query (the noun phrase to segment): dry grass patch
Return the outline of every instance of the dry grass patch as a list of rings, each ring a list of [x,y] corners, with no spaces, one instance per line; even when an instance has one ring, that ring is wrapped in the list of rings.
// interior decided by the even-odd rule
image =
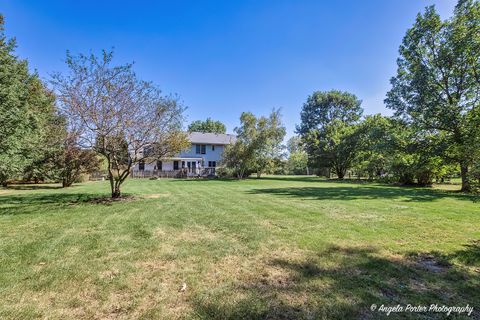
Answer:
[[[167,192],[168,193],[159,193],[143,195],[142,198],[145,199],[157,199],[165,197],[169,197],[171,194]]]

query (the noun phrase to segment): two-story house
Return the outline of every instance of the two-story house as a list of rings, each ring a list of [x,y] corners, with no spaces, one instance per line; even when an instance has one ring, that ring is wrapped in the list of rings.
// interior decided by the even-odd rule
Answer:
[[[179,173],[189,176],[206,175],[215,175],[215,169],[221,161],[223,152],[226,145],[235,142],[235,135],[227,134],[204,133],[198,132],[193,132],[188,134],[188,138],[191,144],[190,148],[173,157],[169,158],[159,159],[150,163],[142,162],[138,163],[133,169],[132,176],[175,176]]]

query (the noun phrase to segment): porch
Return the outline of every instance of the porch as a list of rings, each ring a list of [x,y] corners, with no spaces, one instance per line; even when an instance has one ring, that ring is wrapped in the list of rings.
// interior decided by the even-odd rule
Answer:
[[[143,163],[141,162],[134,167],[131,174],[131,178],[151,178],[155,177],[162,178],[173,178],[208,177],[215,176],[216,172],[216,162],[213,161],[214,166],[208,167],[204,167],[204,158],[171,158],[169,159],[164,159],[148,163]]]
[[[165,171],[155,170],[133,170],[131,174],[131,178],[189,178],[212,177],[216,175],[216,167],[207,167],[205,168],[197,168],[196,170],[192,170],[187,168],[176,170]]]

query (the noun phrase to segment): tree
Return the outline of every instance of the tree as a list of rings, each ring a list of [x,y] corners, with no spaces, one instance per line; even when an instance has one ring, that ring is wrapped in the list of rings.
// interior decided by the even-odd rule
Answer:
[[[64,151],[64,142],[66,134],[66,125],[65,118],[60,115],[55,110],[55,113],[44,126],[42,131],[46,133],[41,141],[41,145],[35,149],[36,151],[32,160],[25,168],[23,172],[23,176],[26,181],[34,181],[37,183],[46,179],[59,180],[59,173],[60,167],[57,159],[60,158]]]
[[[64,140],[64,145],[63,152],[57,160],[59,170],[59,174],[63,187],[70,187],[73,183],[79,179],[81,174],[89,174],[98,170],[100,166],[100,162],[95,152],[90,149],[83,149],[78,146],[76,135],[75,133],[69,133]]]
[[[354,166],[358,177],[367,175],[370,180],[376,177],[380,177],[387,172],[387,162],[392,150],[392,140],[394,136],[392,131],[394,126],[394,121],[379,114],[366,116],[359,125],[360,134],[360,138],[356,160]]]
[[[397,75],[391,79],[392,88],[388,93],[385,101],[388,107],[395,110],[395,115],[414,125],[417,129],[433,134],[443,134],[450,145],[448,156],[454,159],[461,167],[462,191],[469,191],[470,185],[468,172],[473,163],[472,152],[472,143],[479,134],[480,122],[479,112],[480,86],[480,2],[472,0],[460,0],[455,8],[454,17],[443,22],[433,6],[426,8],[424,14],[419,14],[412,28],[407,31],[399,50],[398,68]]]
[[[288,158],[286,164],[286,173],[296,175],[304,174],[308,174],[308,156],[303,147],[300,136],[292,136],[287,142]]]
[[[232,170],[234,175],[239,179],[242,179],[250,175],[253,169],[258,140],[257,119],[251,112],[243,112],[240,117],[240,126],[235,128],[234,130],[237,136],[235,143],[226,146],[223,156],[223,164],[228,168]]]
[[[213,120],[211,118],[207,118],[205,121],[197,120],[192,122],[188,127],[188,131],[191,132],[216,133],[219,134],[225,134],[226,132],[226,127],[222,122]]]
[[[446,145],[447,141],[440,135],[426,132],[419,132],[413,127],[405,123],[399,122],[394,122],[391,133],[392,133],[391,144],[385,151],[387,155],[387,170],[395,180],[403,184],[416,184],[424,186],[431,185],[434,179],[442,179],[448,172],[448,168],[452,166],[444,160],[443,154],[446,149]]]
[[[308,98],[301,111],[301,123],[297,128],[297,132],[300,136],[310,160],[320,168],[324,168],[333,169],[339,178],[343,179],[347,169],[352,165],[357,149],[359,138],[356,125],[362,116],[363,110],[361,107],[361,101],[354,95],[350,93],[333,90],[326,92],[315,92]]]
[[[283,151],[285,147],[281,145],[286,133],[286,129],[282,123],[280,109],[272,111],[268,118],[266,117],[260,117],[257,121],[257,135],[255,143],[256,149],[254,156],[255,158],[253,166],[258,178],[260,178],[263,173],[267,171],[271,173],[278,164],[284,155]]]
[[[234,130],[237,136],[236,142],[226,147],[223,157],[223,163],[232,170],[234,175],[239,179],[244,178],[254,172],[256,172],[258,177],[267,170],[271,171],[281,157],[283,148],[281,144],[286,132],[281,120],[280,110],[273,110],[269,117],[263,117],[258,118],[250,112],[242,112],[240,119],[241,125]]]
[[[338,178],[339,179],[344,179],[348,169],[351,168],[357,156],[357,152],[359,149],[361,138],[361,127],[358,125],[349,125],[339,120],[333,120],[330,124],[326,125],[322,131],[318,136],[317,155],[319,163],[324,167],[331,168]]]
[[[40,80],[36,73],[31,74],[28,69],[27,61],[18,59],[14,53],[16,46],[15,39],[7,39],[4,33],[4,17],[0,15],[0,184],[7,186],[7,180],[16,177],[21,177],[24,170],[40,157],[44,149],[44,140],[50,135],[46,129],[49,121],[54,117],[55,109],[54,103],[55,99],[53,95]]]
[[[418,130],[404,121],[397,119],[385,117],[378,115],[368,116],[359,124],[361,140],[354,167],[358,176],[367,175],[369,179],[378,178],[404,184],[430,185],[435,180],[440,181],[450,174],[453,167],[446,159],[445,154],[448,145],[446,139],[440,134],[434,134]]]
[[[139,80],[132,69],[132,65],[111,66],[113,53],[104,51],[100,59],[92,54],[88,56],[84,55],[73,56],[68,53],[66,62],[70,73],[63,75],[58,73],[53,76],[52,82],[56,88],[62,111],[68,121],[68,127],[71,132],[78,132],[78,142],[80,147],[93,150],[105,158],[113,199],[121,196],[121,185],[129,175],[133,166],[141,161],[150,161],[175,154],[189,145],[185,134],[181,132],[183,106],[179,105],[177,97],[163,96],[159,89],[149,82]]]
[[[304,150],[300,136],[292,136],[292,137],[288,139],[287,144],[286,143],[287,150],[290,154],[293,153],[299,152]]]

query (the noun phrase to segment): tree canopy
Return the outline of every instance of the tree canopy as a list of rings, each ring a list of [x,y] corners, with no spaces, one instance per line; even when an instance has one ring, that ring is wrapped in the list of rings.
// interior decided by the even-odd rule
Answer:
[[[271,170],[283,155],[284,146],[281,144],[286,133],[286,130],[282,123],[280,110],[273,110],[268,117],[261,116],[257,118],[255,115],[249,112],[243,112],[240,117],[241,125],[234,130],[237,135],[237,138],[235,143],[227,147],[223,155],[224,158],[223,163],[232,170],[234,175],[241,179],[255,172],[259,178],[264,172]]]
[[[36,73],[29,73],[27,62],[18,58],[14,53],[16,46],[15,39],[7,39],[4,32],[4,25],[3,16],[0,15],[0,182],[5,185],[9,179],[21,176],[24,170],[43,155],[46,148],[45,140],[49,137],[48,125],[55,117],[54,96],[41,81]]]
[[[312,164],[320,168],[333,169],[339,178],[342,179],[347,171],[352,165],[357,149],[359,138],[356,125],[362,116],[363,110],[361,106],[361,101],[353,94],[336,90],[325,92],[315,92],[309,96],[303,106],[301,113],[301,123],[297,128],[297,133],[299,133],[306,151]]]
[[[112,66],[113,53],[104,51],[100,58],[92,54],[73,56],[67,53],[68,74],[55,74],[52,81],[56,88],[61,108],[67,119],[70,131],[76,132],[80,146],[92,149],[104,157],[107,163],[108,175],[111,187],[112,197],[119,197],[121,185],[129,175],[133,166],[141,161],[152,161],[175,154],[189,145],[185,134],[181,132],[184,108],[175,97],[164,96],[158,88],[149,82],[140,80],[133,71],[131,64]]]
[[[226,127],[222,122],[213,120],[211,118],[207,118],[205,121],[199,120],[193,121],[188,127],[188,131],[191,132],[214,133],[221,134],[225,134],[226,132]]]
[[[450,144],[448,156],[456,160],[461,167],[462,189],[467,192],[470,188],[468,171],[473,162],[474,149],[478,150],[478,139],[480,127],[479,105],[480,91],[480,2],[471,0],[460,0],[457,5],[452,18],[443,22],[433,6],[427,8],[424,13],[418,15],[414,24],[407,32],[400,47],[397,75],[391,79],[392,89],[387,93],[386,105],[395,111],[395,115],[414,125],[417,129],[434,134],[443,134]]]

